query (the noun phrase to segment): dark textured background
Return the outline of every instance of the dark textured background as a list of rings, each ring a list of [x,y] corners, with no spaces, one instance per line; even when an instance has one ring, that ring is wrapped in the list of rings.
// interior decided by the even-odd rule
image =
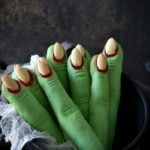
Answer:
[[[130,76],[130,78],[140,81],[149,87],[150,83],[150,49],[149,45],[150,41],[150,6],[148,0],[74,0],[35,0],[0,0],[0,60],[4,60],[7,64],[16,63],[23,63],[28,62],[31,54],[37,54],[44,55],[48,46],[56,41],[62,42],[63,41],[68,40],[75,43],[80,43],[93,54],[101,52],[107,39],[112,36],[121,44],[124,49],[124,58],[123,71]],[[145,138],[143,141],[147,140],[149,138]]]
[[[91,53],[94,54],[101,51],[108,37],[113,36],[116,40],[120,42],[124,49],[124,64],[123,69],[131,78],[139,80],[150,85],[150,50],[149,46],[150,38],[149,5],[147,0],[102,0],[82,0],[84,1],[76,0],[77,1],[64,0],[0,0],[0,60],[3,60],[9,64],[12,63],[20,63],[28,61],[31,54],[37,53],[41,55],[45,54],[48,45],[57,41],[69,40],[75,43],[81,43],[84,47],[88,48]]]

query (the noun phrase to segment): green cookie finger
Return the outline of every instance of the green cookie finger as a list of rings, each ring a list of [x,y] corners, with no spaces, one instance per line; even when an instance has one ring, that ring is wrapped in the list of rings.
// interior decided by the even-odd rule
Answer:
[[[109,71],[108,73],[109,83],[109,90],[110,108],[110,112],[109,116],[110,124],[110,141],[112,144],[115,134],[115,130],[117,118],[118,113],[118,109],[120,100],[121,84],[121,76],[122,68],[123,54],[121,46],[115,42],[116,41],[112,38],[110,38],[106,44],[105,49],[105,54],[107,58]],[[114,53],[111,54],[111,51],[114,50],[115,50]],[[106,54],[109,52],[110,54]]]
[[[106,150],[109,144],[108,142],[109,130],[109,117],[108,119],[109,111],[109,99],[108,94],[109,96],[108,87],[108,78],[107,63],[106,59],[103,54],[99,54],[94,56],[91,62],[91,76],[92,80],[91,87],[91,98],[89,107],[90,111],[89,116],[89,122],[92,128],[95,132],[98,137],[102,142],[103,145]],[[99,63],[101,65],[102,69],[103,70],[99,70],[97,65],[95,64]]]
[[[53,45],[49,46],[48,50],[47,51],[46,58],[50,61],[53,66],[56,73],[57,73],[58,77],[60,80],[62,84],[67,92],[69,91],[68,82],[67,67],[67,58],[64,48],[57,42]]]
[[[26,88],[27,86],[27,90],[31,91],[30,92],[41,105],[49,112],[51,112],[50,109],[50,105],[46,96],[43,90],[40,86],[36,78],[35,74],[31,71],[24,68],[19,67],[21,66],[17,66],[16,65],[15,70],[12,74],[12,78],[13,78],[20,81],[22,85],[23,84]],[[29,81],[26,82],[22,80],[21,79],[22,74],[25,78],[29,78]]]
[[[64,139],[63,138],[60,131],[57,126],[53,120],[49,115],[49,114],[28,90],[26,90],[26,88],[18,84],[19,86],[20,87],[18,91],[13,92],[8,89],[3,83],[2,88],[2,93],[9,101],[14,107],[20,116],[26,121],[33,127],[38,130],[42,132],[48,132],[51,136],[55,137],[58,142],[63,142]]]
[[[90,94],[90,77],[87,65],[86,66],[87,61],[88,60],[84,59],[76,47],[72,52],[68,60],[67,64],[67,68],[69,79],[71,93],[70,95],[72,99],[80,110],[85,118],[88,119],[89,104]]]
[[[68,95],[62,86],[55,73],[52,67],[43,61],[44,62],[40,61],[38,65],[38,69],[37,76],[39,82],[41,86],[44,90],[54,111],[61,126],[63,128],[70,138],[76,145],[79,150],[93,150],[91,149],[98,150],[104,150],[103,146],[96,136],[91,128],[87,122],[84,118],[79,110]]]

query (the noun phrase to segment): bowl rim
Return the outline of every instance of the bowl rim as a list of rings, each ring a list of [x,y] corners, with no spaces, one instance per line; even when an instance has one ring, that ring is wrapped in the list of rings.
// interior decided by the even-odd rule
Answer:
[[[127,78],[134,87],[138,94],[139,95],[144,107],[143,106],[144,110],[145,111],[143,111],[145,115],[144,116],[143,121],[144,119],[143,123],[144,122],[142,127],[141,128],[141,129],[132,141],[127,145],[123,148],[123,150],[127,150],[135,146],[136,146],[143,136],[145,132],[148,125],[149,115],[149,113],[148,104],[145,96],[138,84],[133,80],[129,78],[126,74],[123,73],[123,74],[125,77],[126,78]]]

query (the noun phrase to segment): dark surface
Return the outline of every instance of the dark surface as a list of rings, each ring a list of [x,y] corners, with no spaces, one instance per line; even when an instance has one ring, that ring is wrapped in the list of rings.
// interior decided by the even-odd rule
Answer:
[[[45,52],[49,44],[59,41],[69,40],[75,43],[81,43],[93,54],[100,52],[103,48],[108,37],[113,36],[116,40],[120,42],[124,49],[124,72],[128,74],[132,78],[142,81],[146,84],[150,85],[149,75],[150,77],[150,52],[149,43],[150,39],[149,2],[146,0],[126,0],[122,1],[118,0],[84,0],[82,1],[78,0],[74,1],[66,0],[31,0],[0,0],[0,53],[1,51],[0,60],[5,60],[8,64],[12,63],[25,62],[29,60],[29,55],[37,53],[43,55]]]

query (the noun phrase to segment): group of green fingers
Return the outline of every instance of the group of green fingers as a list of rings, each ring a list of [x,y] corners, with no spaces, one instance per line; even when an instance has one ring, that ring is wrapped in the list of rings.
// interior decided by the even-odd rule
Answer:
[[[47,132],[56,139],[58,143],[62,143],[68,139],[72,141],[78,150],[110,150],[114,139],[117,116],[120,98],[120,90],[123,54],[121,46],[111,37],[106,43],[103,52],[95,56],[91,57],[87,50],[85,49],[79,44],[73,49],[69,57],[68,58],[62,45],[57,42],[49,47],[47,51],[46,58],[42,57],[39,60],[35,71],[31,70],[16,65],[12,74],[12,77],[5,75],[2,78],[3,83],[2,88],[2,93],[14,107],[20,116],[34,128],[42,132],[42,131]]]

